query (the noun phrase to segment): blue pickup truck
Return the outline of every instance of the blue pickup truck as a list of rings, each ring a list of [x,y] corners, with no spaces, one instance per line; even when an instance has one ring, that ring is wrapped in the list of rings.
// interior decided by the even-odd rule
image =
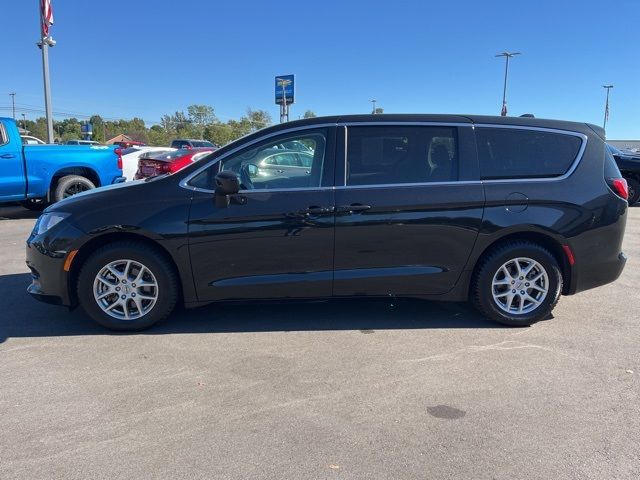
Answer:
[[[102,186],[126,181],[122,174],[122,160],[119,149],[112,146],[70,146],[48,145],[23,145],[16,123],[12,118],[0,118],[0,203],[9,202],[20,202],[26,207],[32,209],[41,209],[50,204],[79,192]]]

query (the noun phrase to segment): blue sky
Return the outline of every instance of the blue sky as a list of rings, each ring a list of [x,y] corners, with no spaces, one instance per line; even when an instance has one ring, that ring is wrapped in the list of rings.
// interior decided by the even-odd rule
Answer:
[[[239,117],[248,107],[266,109],[276,121],[279,111],[273,100],[274,75],[296,73],[297,102],[292,109],[292,119],[310,109],[320,115],[369,112],[371,97],[389,113],[414,112],[500,114],[504,62],[493,55],[506,49],[523,53],[511,63],[508,97],[509,115],[531,113],[541,117],[603,123],[604,83],[613,83],[607,136],[612,139],[640,139],[640,42],[639,38],[640,0],[595,1],[591,0],[431,1],[254,1],[138,0],[99,2],[53,0],[55,23],[51,31],[58,44],[51,52],[52,95],[54,111],[93,114],[119,118],[141,117],[150,123],[158,121],[162,114],[185,109],[191,103],[211,104],[221,120]],[[9,115],[10,92],[15,91],[18,108],[43,108],[40,52],[35,45],[38,37],[38,0],[5,1],[0,18],[3,66],[0,70],[0,115]]]

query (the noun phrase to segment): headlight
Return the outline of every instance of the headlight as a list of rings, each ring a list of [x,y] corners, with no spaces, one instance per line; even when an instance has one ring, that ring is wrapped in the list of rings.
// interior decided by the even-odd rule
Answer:
[[[43,234],[69,216],[70,215],[66,213],[54,212],[49,213],[45,213],[40,216],[35,224],[33,232],[37,235]]]

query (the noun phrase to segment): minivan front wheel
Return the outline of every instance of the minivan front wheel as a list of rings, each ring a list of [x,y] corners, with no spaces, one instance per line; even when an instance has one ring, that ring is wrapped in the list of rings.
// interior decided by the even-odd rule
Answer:
[[[473,300],[476,307],[484,316],[503,324],[515,326],[527,326],[547,317],[556,305],[562,289],[562,276],[557,261],[549,251],[539,245],[528,242],[509,242],[494,250],[482,260],[474,278],[473,289]]]
[[[167,317],[174,308],[177,301],[178,279],[173,267],[163,254],[151,246],[136,242],[117,242],[100,248],[89,257],[82,266],[78,279],[77,290],[79,302],[85,311],[99,324],[109,329],[127,331],[144,329]]]

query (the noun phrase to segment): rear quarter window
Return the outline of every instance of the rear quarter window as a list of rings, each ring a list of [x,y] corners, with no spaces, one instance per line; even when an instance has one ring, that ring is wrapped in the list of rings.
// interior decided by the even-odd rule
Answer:
[[[581,147],[582,139],[574,135],[543,131],[511,128],[494,128],[480,127],[475,129],[480,159],[480,171],[482,179],[540,178],[561,176],[567,172],[575,160]]]
[[[604,151],[605,156],[604,167],[604,175],[605,179],[612,179],[621,178],[622,176],[620,172],[619,168],[609,148],[605,148]]]

